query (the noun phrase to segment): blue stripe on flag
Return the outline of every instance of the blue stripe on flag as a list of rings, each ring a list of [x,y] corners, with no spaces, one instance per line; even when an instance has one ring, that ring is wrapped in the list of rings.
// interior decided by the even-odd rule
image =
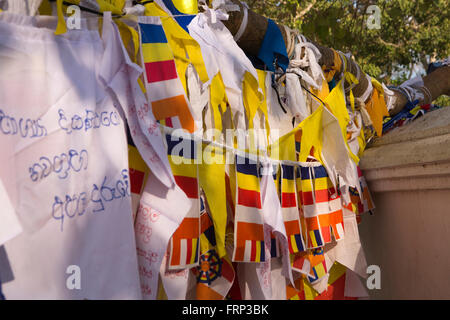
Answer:
[[[250,159],[238,156],[236,156],[236,170],[241,173],[251,175],[258,177],[258,167],[256,162],[250,160]]]
[[[172,15],[179,15],[184,14],[178,10],[173,3],[173,1],[171,0],[163,0],[164,5],[165,5]]]
[[[193,19],[194,17],[195,19],[195,15],[187,15],[183,16],[175,17],[175,19],[180,26],[188,33],[189,33],[189,31],[187,27]]]
[[[314,178],[319,178],[328,177],[328,174],[325,168],[326,167],[320,166],[316,167],[312,167],[313,171],[314,169]],[[310,167],[300,167],[301,173],[301,179],[304,180],[308,179],[312,179],[313,177],[310,177]]]
[[[303,246],[303,244],[301,240],[301,235],[299,234],[295,234],[294,236],[299,252],[305,251],[305,250]]]
[[[163,28],[162,25],[148,24],[139,23],[140,31],[141,29],[142,39],[142,43],[166,43],[168,42]]]
[[[195,254],[195,260],[193,261],[198,261],[199,246],[200,240],[201,239],[197,239],[197,242]]]
[[[276,238],[271,238],[271,257],[276,257],[277,255],[276,240]]]
[[[293,180],[294,178],[294,167],[289,165],[282,165],[283,174],[282,177],[284,179]]]
[[[264,262],[265,260],[265,245],[264,241],[260,241],[261,243],[261,257],[260,262]]]
[[[196,159],[196,145],[194,140],[189,139],[185,139],[181,137],[177,137],[169,135],[166,135],[166,138],[168,150],[168,155],[179,156],[189,159]],[[174,153],[174,148],[180,144],[183,144],[178,147],[179,151]]]
[[[317,243],[317,246],[322,246],[323,244],[320,232],[319,230],[314,230],[315,239]]]

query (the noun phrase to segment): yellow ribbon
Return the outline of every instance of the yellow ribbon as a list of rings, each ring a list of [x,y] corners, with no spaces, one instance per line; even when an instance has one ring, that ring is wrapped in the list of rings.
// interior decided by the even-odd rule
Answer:
[[[212,79],[210,87],[210,103],[212,110],[214,122],[214,128],[220,131],[223,129],[222,118],[223,113],[226,111],[227,105],[227,99],[226,95],[225,88],[220,72]]]
[[[198,165],[199,183],[205,194],[207,199],[215,231],[216,245],[216,250],[220,257],[226,256],[225,240],[227,217],[227,205],[225,199],[226,190],[225,173],[225,156],[222,149],[209,145],[203,145],[203,155],[204,161]]]
[[[347,135],[347,128],[350,118],[346,105],[345,98],[342,81],[345,80],[341,79],[336,86],[330,93],[325,100],[325,102],[328,108],[337,119],[339,123],[343,137],[347,147],[350,156],[356,164],[360,161],[357,155],[353,154],[348,144]],[[345,74],[345,78],[355,82],[356,78],[354,76],[347,72]]]
[[[270,125],[268,115],[267,99],[266,84],[266,79],[267,73],[266,71],[257,69],[259,86],[262,90],[263,96],[263,100],[260,105],[260,109],[263,114],[265,118],[265,128],[267,136],[267,141],[269,140],[270,132]]]

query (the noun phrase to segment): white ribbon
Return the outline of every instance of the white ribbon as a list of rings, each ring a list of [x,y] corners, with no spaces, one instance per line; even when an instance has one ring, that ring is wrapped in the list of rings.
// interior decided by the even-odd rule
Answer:
[[[214,24],[219,20],[228,20],[229,16],[227,12],[234,11],[240,11],[239,6],[234,4],[228,0],[214,0],[212,3],[212,8],[208,7],[205,0],[201,0],[200,2],[204,11],[200,18],[199,23],[201,27],[206,23],[205,18],[210,19],[211,23]]]
[[[321,54],[317,47],[311,43],[307,41],[305,37],[301,35],[297,36],[298,42],[295,46],[294,53],[294,58],[290,62],[287,72],[293,72],[300,76],[303,80],[309,84],[317,89],[320,89],[324,78],[322,70],[318,62],[321,56]],[[304,49],[304,55],[305,56],[301,57],[303,47]],[[309,68],[308,72],[304,71],[303,68]]]
[[[359,98],[363,101],[365,102],[370,97],[368,96],[372,93],[373,89],[371,77],[366,74],[365,76],[366,76],[368,82],[368,86],[365,91]]]
[[[241,38],[245,31],[247,27],[248,21],[248,11],[249,7],[248,6],[245,2],[241,2],[241,3],[243,6],[243,11],[244,9],[243,15],[243,19],[237,32],[234,37],[234,39],[236,42]]]
[[[130,15],[143,16],[145,13],[145,7],[142,5],[138,4],[131,7],[126,7],[124,8],[124,12],[126,15]]]

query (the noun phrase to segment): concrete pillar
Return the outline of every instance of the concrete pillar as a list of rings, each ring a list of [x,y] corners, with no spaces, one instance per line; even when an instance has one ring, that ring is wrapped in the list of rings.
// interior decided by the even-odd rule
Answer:
[[[450,299],[450,108],[444,108],[429,113],[411,123],[392,131],[376,141],[371,147],[366,150],[360,164],[376,205],[376,213],[372,216],[364,215],[360,226],[360,234],[368,265],[379,265],[381,269],[381,290],[369,290],[372,299]]]

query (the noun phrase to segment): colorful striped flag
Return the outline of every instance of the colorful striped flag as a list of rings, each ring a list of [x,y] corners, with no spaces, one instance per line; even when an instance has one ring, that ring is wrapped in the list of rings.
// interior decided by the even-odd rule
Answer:
[[[363,193],[361,198],[363,206],[363,210],[362,213],[364,213],[372,210],[376,208],[373,201],[366,181],[359,166],[357,166],[359,180],[362,192]]]
[[[357,188],[349,187],[349,191],[351,203],[348,205],[348,209],[356,214],[358,224],[361,220],[361,214],[368,212],[372,213],[375,208],[374,202],[373,201],[366,181],[358,165],[357,167],[358,175],[360,186],[360,190],[362,191],[362,195],[358,192]]]
[[[200,197],[200,253],[203,254],[215,248],[217,244],[216,241],[214,226],[212,219],[206,209],[205,203],[206,201],[203,193]]]
[[[308,280],[311,284],[317,281],[326,275],[327,275],[328,271],[327,267],[323,248],[317,248],[315,249],[311,249],[308,253],[307,258],[310,263],[311,270],[310,273],[313,276],[308,276]]]
[[[192,133],[197,129],[191,108],[185,95],[185,91],[178,75],[172,49],[169,45],[168,41],[159,17],[149,17],[139,17],[139,24],[143,62],[145,67],[145,85],[148,98],[151,103],[151,108],[156,120],[160,123],[168,127],[177,128],[182,128]]]
[[[332,235],[336,241],[342,239],[344,235],[343,218],[341,200],[332,183],[325,168],[318,162],[307,162],[302,164],[298,167],[297,176],[297,184],[299,199],[301,206],[306,236],[306,244],[307,248],[315,248],[320,247],[332,241]]]
[[[265,262],[265,250],[262,207],[262,202],[260,192],[260,186],[259,171],[257,163],[247,157],[240,156],[236,156],[236,178],[237,190],[236,195],[235,226],[234,233],[235,243],[233,257],[233,261],[238,262]]]
[[[291,261],[292,269],[305,275],[310,283],[313,283],[317,281],[327,274],[328,270],[323,249],[324,248],[317,248],[315,249],[309,249],[306,251],[294,254],[291,254]]]
[[[327,289],[320,294],[316,291],[313,288],[304,277],[300,278],[295,281],[295,288],[288,284],[286,290],[286,296],[288,300],[356,300],[356,297],[349,297],[345,295],[346,277],[346,273],[347,269],[342,265],[336,262],[330,269]]]
[[[295,176],[295,167],[292,165],[283,165],[281,167],[281,205],[284,222],[286,230],[286,234],[288,241],[289,249],[289,253],[301,252],[305,250],[305,243],[301,233],[298,204],[297,200]]]
[[[221,300],[225,298],[233,284],[234,278],[234,270],[231,263],[227,257],[220,258],[216,250],[216,240],[213,222],[207,210],[206,205],[207,202],[203,195],[200,197],[201,203],[201,214],[200,218],[201,224],[201,233],[200,238],[201,248],[200,265],[196,268],[192,269],[197,279],[196,295],[198,300]]]
[[[191,201],[191,208],[170,240],[169,269],[176,269],[197,266],[199,262],[200,251],[200,211],[201,207],[199,195],[197,159],[198,160],[199,144],[189,138],[180,137],[176,137],[172,135],[166,135],[166,141],[168,157],[176,183],[185,193]]]

